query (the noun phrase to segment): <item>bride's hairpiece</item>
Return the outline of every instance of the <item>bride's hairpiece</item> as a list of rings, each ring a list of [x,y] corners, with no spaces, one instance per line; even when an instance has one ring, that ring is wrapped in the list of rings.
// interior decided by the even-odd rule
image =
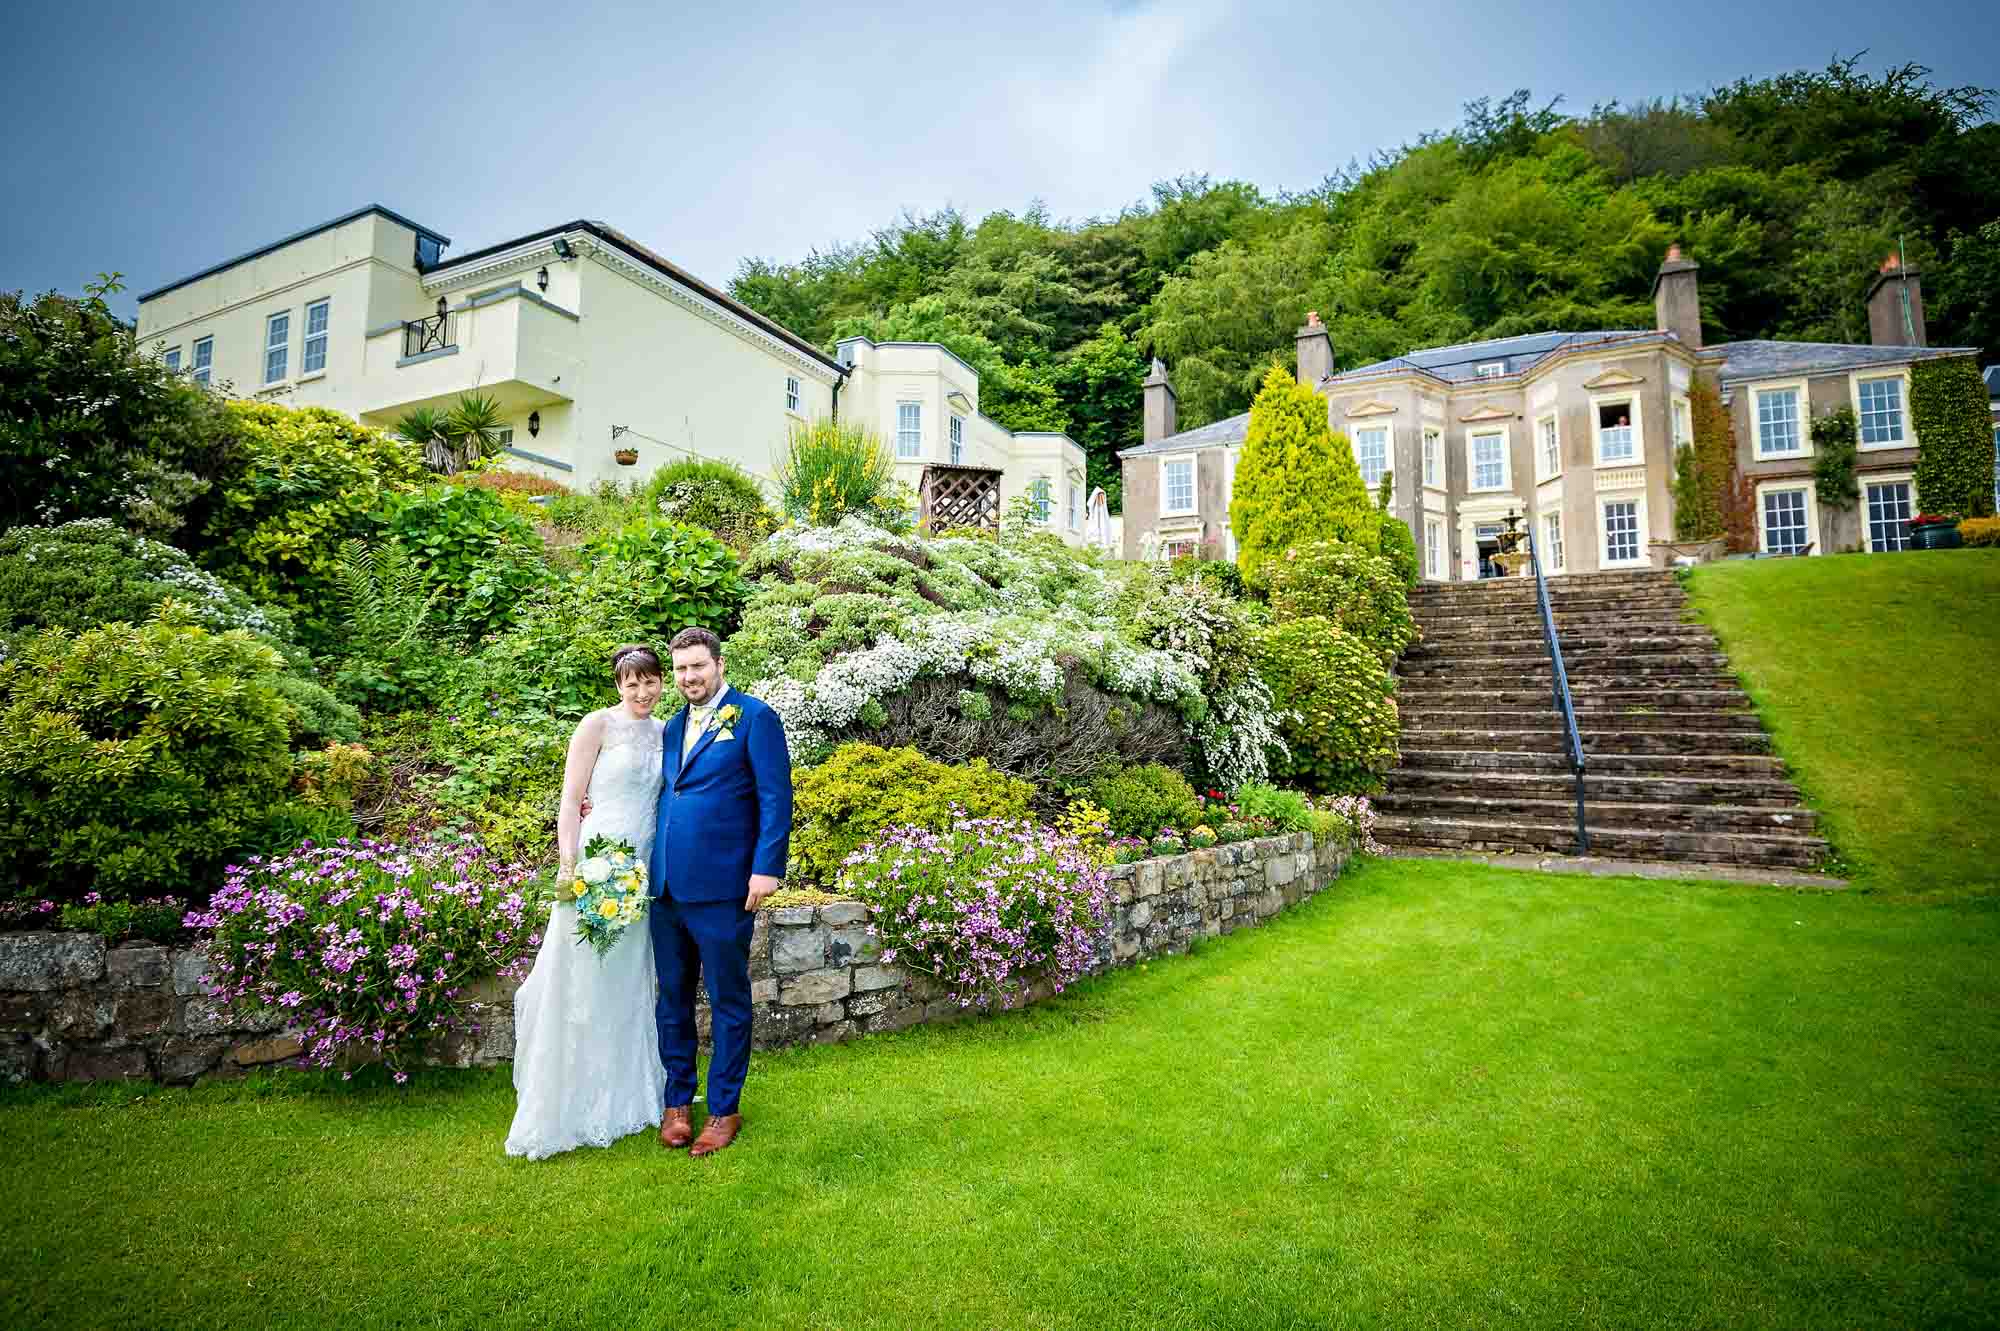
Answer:
[[[615,680],[621,681],[630,676],[646,676],[664,678],[664,673],[660,659],[653,649],[643,644],[627,644],[616,648],[612,654],[611,662]]]

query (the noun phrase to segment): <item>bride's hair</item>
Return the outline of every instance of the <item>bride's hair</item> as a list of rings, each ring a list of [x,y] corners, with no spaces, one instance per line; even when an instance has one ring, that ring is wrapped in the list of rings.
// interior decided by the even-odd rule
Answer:
[[[627,644],[616,648],[612,654],[611,662],[615,680],[621,682],[629,676],[664,678],[664,673],[660,659],[652,648],[643,644]]]

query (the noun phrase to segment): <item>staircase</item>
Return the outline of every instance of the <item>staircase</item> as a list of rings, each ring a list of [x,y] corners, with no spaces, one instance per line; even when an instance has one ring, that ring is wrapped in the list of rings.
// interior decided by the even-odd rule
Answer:
[[[1610,858],[1807,869],[1817,867],[1829,851],[1710,630],[1692,620],[1683,591],[1667,571],[1573,575],[1550,582],[1550,595],[1588,765],[1584,785],[1591,854]],[[1472,583],[1423,584],[1411,591],[1411,607],[1424,636],[1400,661],[1401,761],[1378,800],[1377,840],[1395,848],[1574,853],[1575,793],[1561,717],[1551,704],[1551,673],[1531,579],[1509,578]]]

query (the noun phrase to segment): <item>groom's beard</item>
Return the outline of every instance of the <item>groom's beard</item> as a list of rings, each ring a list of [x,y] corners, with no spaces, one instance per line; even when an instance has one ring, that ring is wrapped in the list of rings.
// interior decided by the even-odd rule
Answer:
[[[686,685],[681,687],[681,693],[685,701],[691,706],[701,706],[710,701],[720,691],[721,685],[719,679],[713,686],[703,685]]]

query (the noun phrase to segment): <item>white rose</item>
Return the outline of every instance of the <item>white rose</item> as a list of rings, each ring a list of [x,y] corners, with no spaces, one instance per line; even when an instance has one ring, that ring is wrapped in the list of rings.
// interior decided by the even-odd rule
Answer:
[[[586,859],[578,865],[577,874],[584,882],[594,885],[600,885],[607,881],[611,875],[612,869],[608,861],[601,856]]]

